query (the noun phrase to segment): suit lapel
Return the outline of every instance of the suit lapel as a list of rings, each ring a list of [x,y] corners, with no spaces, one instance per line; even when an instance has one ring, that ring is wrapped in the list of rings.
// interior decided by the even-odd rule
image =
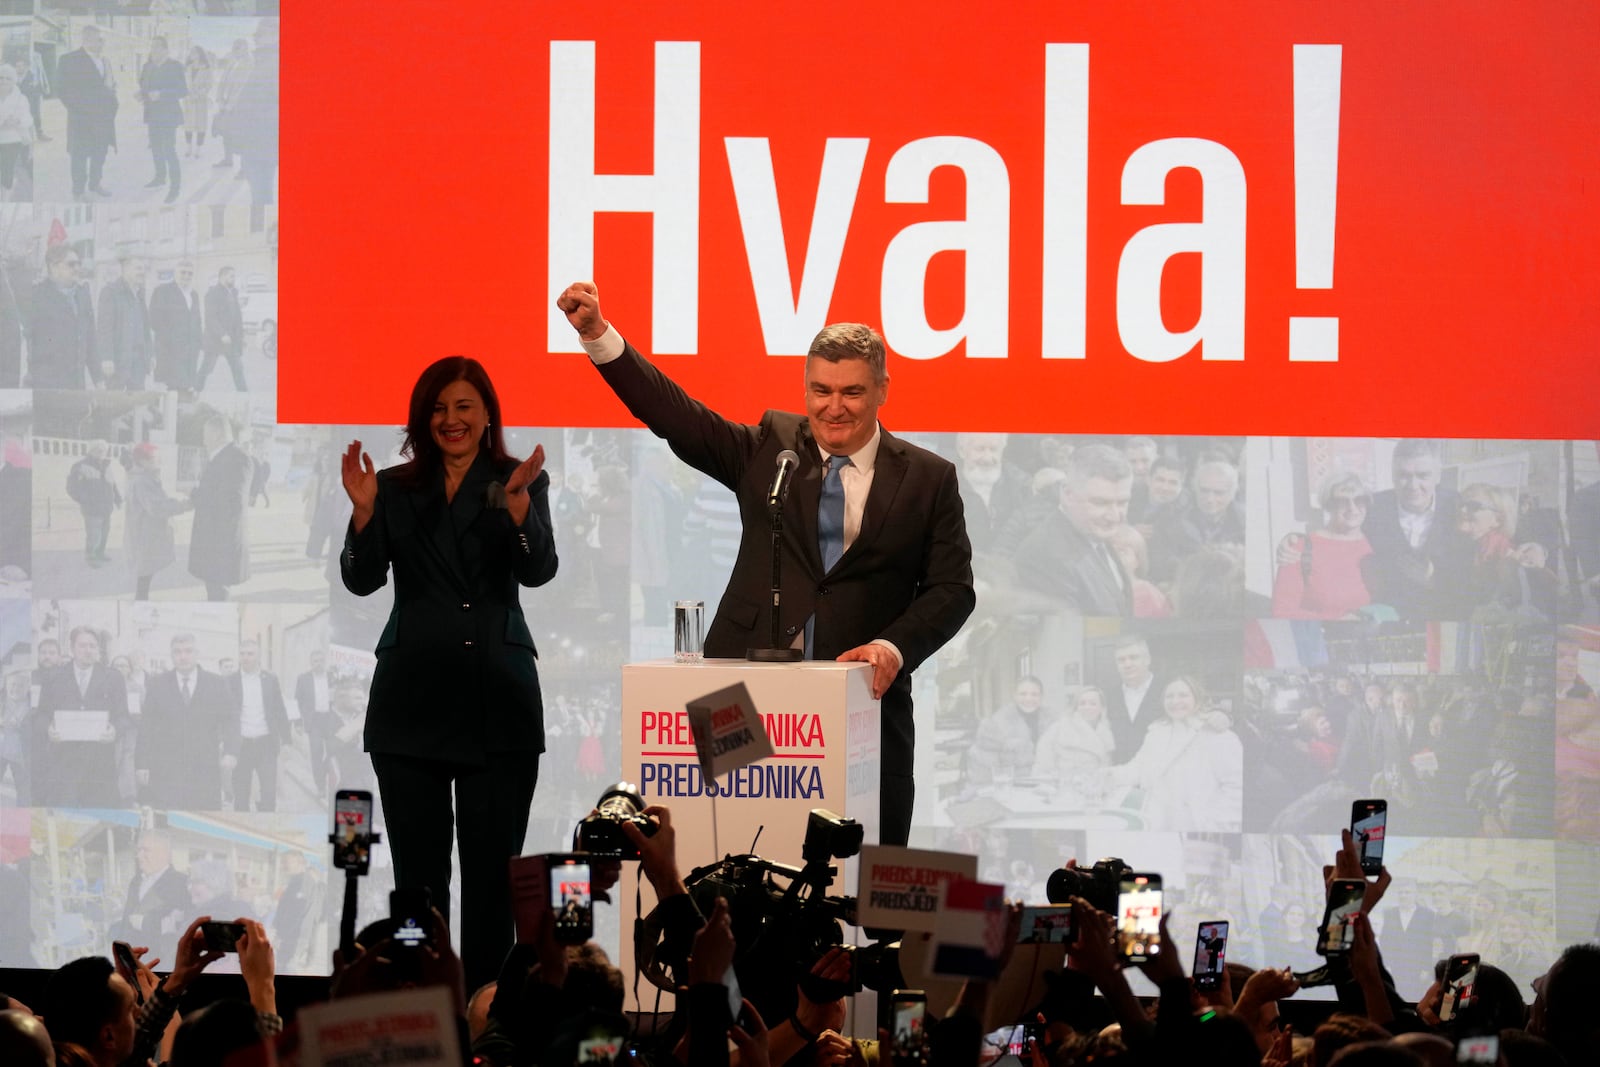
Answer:
[[[799,466],[790,490],[789,503],[784,515],[786,534],[794,538],[798,545],[801,556],[807,561],[811,573],[820,576],[823,572],[817,525],[823,469],[818,449],[810,432],[808,423],[802,420],[797,432]]]
[[[856,538],[841,558],[839,566],[845,565],[865,552],[884,527],[891,508],[907,472],[909,463],[904,445],[886,431],[882,431],[874,467],[871,486],[865,504],[861,526]]]

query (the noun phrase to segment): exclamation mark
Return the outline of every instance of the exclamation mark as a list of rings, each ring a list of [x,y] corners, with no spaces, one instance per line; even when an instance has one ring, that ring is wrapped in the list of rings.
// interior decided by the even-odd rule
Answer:
[[[1342,45],[1294,45],[1294,138],[1296,255],[1296,287],[1306,289],[1331,289],[1333,284],[1340,111]],[[1297,362],[1337,362],[1339,320],[1335,317],[1291,317],[1289,321],[1289,360]]]

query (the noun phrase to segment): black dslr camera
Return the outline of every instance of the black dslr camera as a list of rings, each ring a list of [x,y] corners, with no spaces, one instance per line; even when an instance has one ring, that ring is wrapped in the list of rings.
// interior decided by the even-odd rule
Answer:
[[[626,860],[639,860],[639,852],[622,830],[623,825],[631,823],[646,837],[653,837],[659,826],[654,819],[641,813],[645,805],[636,785],[626,781],[620,781],[604,791],[596,806],[596,811],[579,821],[574,831],[573,850],[601,854]]]
[[[1066,904],[1075,896],[1080,897],[1099,910],[1111,915],[1117,914],[1117,901],[1123,876],[1132,874],[1132,870],[1121,858],[1107,857],[1099,860],[1090,868],[1063,868],[1053,871],[1047,880],[1046,895],[1051,904]]]

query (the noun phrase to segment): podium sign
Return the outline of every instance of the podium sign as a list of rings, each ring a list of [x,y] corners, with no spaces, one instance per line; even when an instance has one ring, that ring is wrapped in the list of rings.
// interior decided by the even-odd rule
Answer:
[[[880,770],[879,704],[870,696],[868,664],[827,662],[755,663],[742,660],[707,660],[697,664],[663,660],[625,665],[622,669],[622,775],[639,786],[646,804],[665,804],[672,810],[679,866],[684,873],[729,854],[747,854],[760,831],[757,853],[766,859],[799,867],[808,810],[821,807],[863,823],[866,842],[877,841]],[[708,781],[702,773],[686,708],[689,704],[742,682],[774,748],[771,756]],[[629,1010],[634,1009],[631,977],[635,958],[630,937],[623,936],[618,963],[627,979]],[[854,865],[842,864],[829,893],[842,896],[855,891]],[[632,891],[617,894],[622,931],[633,929],[634,899]],[[644,914],[654,907],[654,895],[644,882]],[[655,990],[641,987],[653,1008]]]

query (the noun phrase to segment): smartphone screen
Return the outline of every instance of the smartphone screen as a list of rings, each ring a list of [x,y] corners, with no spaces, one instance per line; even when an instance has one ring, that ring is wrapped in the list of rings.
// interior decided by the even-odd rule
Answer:
[[[549,892],[548,899],[553,912],[555,937],[558,942],[566,944],[581,944],[593,936],[591,879],[587,855],[553,853],[545,855]]]
[[[1480,958],[1478,954],[1458,954],[1450,957],[1447,963],[1442,988],[1438,1014],[1441,1021],[1450,1021],[1458,1013],[1471,1005],[1475,997],[1475,985],[1478,974]]]
[[[892,993],[889,1026],[894,1067],[919,1067],[927,1060],[927,1036],[925,1028],[927,1005],[925,992],[917,990],[897,990]]]
[[[399,946],[414,948],[428,943],[432,924],[430,891],[425,887],[392,890],[390,896],[390,916],[394,920],[393,941]]]
[[[1199,989],[1220,989],[1225,966],[1225,958],[1229,924],[1227,921],[1200,922],[1197,929],[1195,955],[1192,972],[1195,987]]]
[[[1353,879],[1338,879],[1331,884],[1317,949],[1323,956],[1334,956],[1347,954],[1353,945],[1354,933],[1353,919],[1361,911],[1366,887],[1365,881]]]
[[[339,790],[335,799],[333,834],[333,863],[336,868],[355,870],[363,874],[369,869],[372,826],[372,796],[369,791]]]
[[[1359,856],[1363,872],[1368,875],[1378,875],[1382,870],[1387,814],[1387,801],[1383,799],[1361,799],[1353,802],[1351,818],[1351,835]]]
[[[1075,938],[1072,908],[1070,904],[1023,906],[1018,940],[1018,944],[1071,943]]]
[[[1117,943],[1119,953],[1125,963],[1135,964],[1146,962],[1160,951],[1160,922],[1162,914],[1162,880],[1159,874],[1131,874],[1122,879],[1118,898]]]
[[[1457,1054],[1456,1063],[1461,1064],[1494,1065],[1499,1062],[1499,1034],[1491,1034],[1460,1039],[1457,1045]]]

